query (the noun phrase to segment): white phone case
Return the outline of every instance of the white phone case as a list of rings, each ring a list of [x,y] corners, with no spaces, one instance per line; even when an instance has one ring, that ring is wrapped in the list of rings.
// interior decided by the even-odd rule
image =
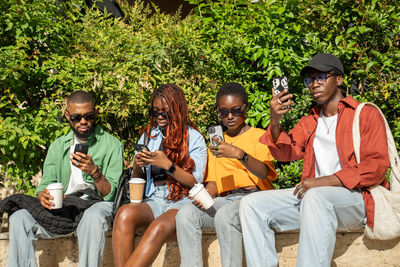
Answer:
[[[215,125],[217,126],[212,126],[208,128],[208,131],[210,139],[211,144],[214,146],[218,145],[218,143],[214,140],[211,138],[214,137],[221,140],[221,141],[225,141],[224,140],[223,130],[221,125]]]

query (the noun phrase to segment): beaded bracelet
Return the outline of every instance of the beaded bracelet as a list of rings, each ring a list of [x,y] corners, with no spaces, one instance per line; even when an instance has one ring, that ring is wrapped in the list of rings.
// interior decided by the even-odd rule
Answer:
[[[95,164],[96,170],[91,174],[89,175],[94,179],[95,179],[94,176],[96,175],[100,172],[100,168],[96,165]]]

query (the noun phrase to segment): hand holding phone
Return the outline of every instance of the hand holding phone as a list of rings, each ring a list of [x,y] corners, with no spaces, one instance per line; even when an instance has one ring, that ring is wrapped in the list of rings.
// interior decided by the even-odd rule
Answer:
[[[274,142],[276,142],[282,129],[280,122],[284,114],[288,113],[291,109],[291,105],[294,102],[290,100],[293,98],[293,94],[288,94],[288,82],[286,77],[273,78],[273,85],[272,92],[273,96],[270,102],[270,127]]]
[[[287,90],[289,90],[288,81],[287,77],[285,76],[281,77],[274,78],[272,82],[273,86],[273,95],[276,96],[286,89]],[[290,101],[290,98],[288,98],[282,101],[278,97],[278,102],[280,102],[280,104],[285,103]],[[284,105],[286,106],[282,106],[282,109],[289,109],[292,107],[289,105]]]
[[[138,153],[143,151],[144,150],[150,151],[148,147],[146,146],[148,145],[142,144],[135,144],[133,145],[135,150],[135,151],[139,152]]]
[[[84,154],[87,154],[88,152],[89,145],[85,143],[81,144],[82,143],[78,143],[77,145],[76,143],[74,150],[74,154],[77,154],[75,153],[80,152]],[[79,162],[80,161],[75,158],[73,159],[77,161]]]
[[[215,140],[212,138],[220,139],[218,140],[224,141],[224,137],[222,127],[221,125],[215,125],[217,126],[212,126],[208,128],[209,138],[210,138],[210,142],[213,146],[217,146],[219,143]]]
[[[74,154],[77,152],[80,152],[84,154],[87,154],[88,152],[89,145],[85,143],[83,144],[79,143],[75,145]]]

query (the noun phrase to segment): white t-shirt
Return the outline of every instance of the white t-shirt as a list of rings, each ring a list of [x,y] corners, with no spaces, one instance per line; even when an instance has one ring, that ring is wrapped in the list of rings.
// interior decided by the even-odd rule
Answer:
[[[69,194],[83,189],[90,188],[94,189],[94,185],[87,183],[83,180],[82,171],[70,162],[71,169],[71,173],[68,187],[65,194]],[[70,149],[70,153],[74,152],[75,145],[79,143],[81,144],[85,142],[79,140],[74,134],[74,140],[73,144]],[[72,156],[69,157],[72,158]]]
[[[339,158],[336,146],[336,138],[337,114],[333,116],[327,117],[323,116],[322,109],[318,120],[316,134],[314,140],[313,147],[315,155],[315,177],[320,177],[334,174],[336,172],[342,169]]]

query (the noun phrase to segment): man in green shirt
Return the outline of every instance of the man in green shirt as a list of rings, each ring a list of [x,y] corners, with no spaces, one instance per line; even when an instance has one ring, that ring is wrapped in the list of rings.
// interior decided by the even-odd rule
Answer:
[[[62,183],[64,195],[88,188],[92,188],[105,200],[97,203],[88,208],[84,213],[76,231],[79,245],[79,266],[98,266],[102,263],[105,240],[105,233],[110,227],[112,208],[112,202],[122,173],[123,163],[123,145],[114,137],[104,131],[95,124],[96,113],[93,96],[84,91],[74,91],[67,100],[67,109],[64,114],[70,123],[71,131],[67,135],[59,137],[50,145],[43,168],[43,176],[35,194],[44,208],[51,209],[54,205],[52,199],[46,187],[53,183]],[[37,266],[34,254],[33,240],[40,238],[53,238],[58,235],[49,232],[36,222],[27,210],[23,209],[14,213],[10,218],[10,238],[8,266]],[[88,144],[89,148],[87,154],[80,152],[74,153],[75,144]]]

